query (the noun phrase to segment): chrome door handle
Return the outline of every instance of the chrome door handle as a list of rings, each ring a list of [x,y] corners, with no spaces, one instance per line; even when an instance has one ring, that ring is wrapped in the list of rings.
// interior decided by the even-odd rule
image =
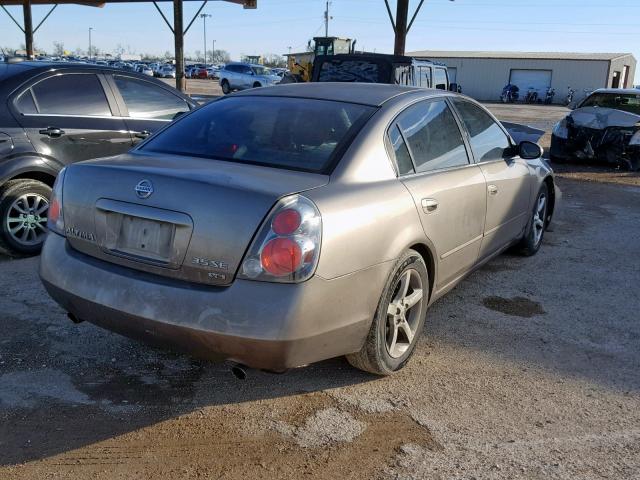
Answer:
[[[498,192],[498,188],[496,185],[490,184],[492,185],[488,185],[487,190],[488,188],[488,193],[492,195],[496,195]]]
[[[151,135],[151,132],[147,130],[144,130],[140,132],[136,132],[134,135],[136,138],[145,139]]]
[[[439,204],[438,201],[432,198],[424,198],[421,202],[423,210],[426,213],[431,213],[435,211],[438,207]]]
[[[65,134],[65,131],[57,127],[48,127],[45,129],[39,130],[40,135],[46,135],[53,138],[57,138]]]

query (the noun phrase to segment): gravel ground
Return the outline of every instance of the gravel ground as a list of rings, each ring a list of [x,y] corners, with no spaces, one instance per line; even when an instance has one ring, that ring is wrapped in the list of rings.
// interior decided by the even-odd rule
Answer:
[[[476,272],[429,310],[424,335],[409,366],[398,375],[380,379],[355,370],[339,358],[280,375],[251,371],[247,380],[236,380],[225,365],[199,361],[188,356],[154,349],[87,324],[73,325],[45,293],[37,278],[37,258],[0,260],[0,316],[4,334],[0,338],[0,479],[249,478],[298,478],[469,479],[640,479],[640,299],[636,293],[640,264],[640,188],[558,178],[562,196],[557,217],[538,255],[527,259],[506,253]]]

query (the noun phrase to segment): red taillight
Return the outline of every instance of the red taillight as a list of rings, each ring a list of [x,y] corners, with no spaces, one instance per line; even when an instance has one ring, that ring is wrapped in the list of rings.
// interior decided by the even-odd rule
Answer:
[[[57,197],[53,196],[50,203],[48,211],[48,221],[54,223],[58,222],[60,215],[60,203]]]
[[[271,240],[266,244],[262,250],[260,259],[262,267],[268,272],[275,276],[283,276],[288,275],[294,272],[300,267],[302,259],[302,252],[300,247],[297,242],[290,238],[282,238],[278,237]]]
[[[319,210],[312,201],[303,196],[294,194],[280,200],[257,233],[243,261],[242,270],[239,274],[240,278],[263,281],[284,282],[292,283],[305,281],[314,274],[319,258],[321,240],[322,222]]]
[[[63,210],[63,185],[67,170],[65,168],[59,173],[54,185],[47,214],[47,228],[52,231],[60,235],[65,235],[65,230]]]
[[[283,210],[276,215],[272,222],[272,230],[279,235],[289,235],[295,232],[301,225],[301,214],[296,210],[288,208]]]

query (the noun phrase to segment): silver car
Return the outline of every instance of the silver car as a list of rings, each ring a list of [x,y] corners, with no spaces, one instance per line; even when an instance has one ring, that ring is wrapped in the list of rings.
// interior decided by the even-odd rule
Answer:
[[[538,144],[526,142],[516,145],[502,125],[483,107],[467,97],[443,91],[375,84],[309,83],[250,90],[214,101],[185,115],[125,155],[73,164],[58,175],[49,212],[49,233],[41,255],[40,275],[49,294],[77,321],[86,320],[123,334],[182,347],[200,355],[223,358],[275,372],[344,354],[358,368],[384,376],[405,366],[423,329],[428,306],[460,282],[467,274],[513,245],[526,255],[536,254],[553,212],[555,197],[554,178]]]
[[[224,94],[228,94],[235,90],[242,90],[252,88],[271,86],[280,82],[281,78],[269,69],[261,65],[257,65],[244,63],[228,63],[224,68],[219,71],[219,83]]]

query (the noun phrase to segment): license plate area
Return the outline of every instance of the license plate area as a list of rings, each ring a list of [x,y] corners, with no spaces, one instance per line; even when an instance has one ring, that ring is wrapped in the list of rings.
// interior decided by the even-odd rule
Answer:
[[[122,215],[119,220],[120,226],[120,230],[118,234],[114,252],[147,260],[168,264],[171,260],[172,247],[175,230],[175,225],[169,223],[156,221],[128,215]],[[119,219],[112,219],[117,222]]]
[[[171,269],[178,269],[182,266],[190,240],[193,229],[193,223],[190,216],[183,213],[108,199],[100,199],[96,204],[96,227],[97,241],[102,251],[107,254],[117,256],[135,263],[143,263]]]

